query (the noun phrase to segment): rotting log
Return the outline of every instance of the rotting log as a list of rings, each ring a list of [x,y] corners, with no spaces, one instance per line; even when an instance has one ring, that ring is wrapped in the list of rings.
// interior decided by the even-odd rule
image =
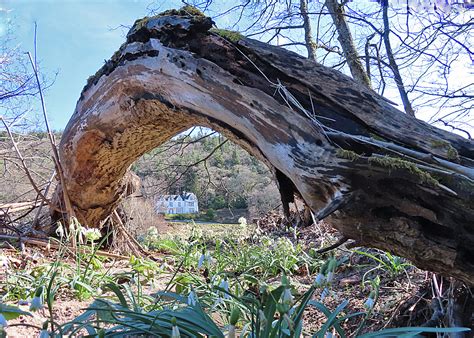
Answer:
[[[277,178],[283,199],[288,204],[296,193],[311,207],[317,219],[325,218],[346,237],[354,239],[361,245],[377,247],[408,258],[419,267],[453,276],[474,285],[474,143],[403,114],[382,97],[339,72],[316,63],[284,49],[242,37],[238,33],[212,29],[212,20],[200,14],[179,10],[136,21],[127,36],[127,40],[106,64],[88,80],[61,140],[60,154],[69,197],[79,221],[90,226],[96,226],[111,213],[125,192],[131,164],[143,154],[192,126],[206,126],[222,133],[268,165]]]

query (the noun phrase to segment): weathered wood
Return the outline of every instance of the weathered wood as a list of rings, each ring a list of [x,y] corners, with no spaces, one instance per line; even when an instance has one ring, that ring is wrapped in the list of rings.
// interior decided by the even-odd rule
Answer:
[[[96,226],[110,214],[125,192],[129,167],[138,157],[194,125],[206,126],[221,132],[262,160],[272,169],[278,179],[284,200],[291,201],[295,193],[301,196],[319,218],[326,217],[346,237],[354,239],[361,245],[375,246],[409,258],[418,266],[451,275],[474,285],[474,143],[409,117],[397,110],[379,95],[342,74],[286,50],[242,37],[235,33],[210,31],[212,20],[200,15],[190,16],[186,11],[170,11],[166,15],[138,20],[128,34],[126,42],[86,85],[61,140],[60,153],[69,196],[79,220],[89,226]]]

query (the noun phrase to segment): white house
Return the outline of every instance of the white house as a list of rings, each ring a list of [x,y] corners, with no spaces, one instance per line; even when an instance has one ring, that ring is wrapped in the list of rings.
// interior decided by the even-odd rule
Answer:
[[[197,213],[199,212],[197,196],[194,193],[184,192],[182,194],[176,195],[162,195],[157,198],[156,203],[156,211],[159,213],[174,214]]]

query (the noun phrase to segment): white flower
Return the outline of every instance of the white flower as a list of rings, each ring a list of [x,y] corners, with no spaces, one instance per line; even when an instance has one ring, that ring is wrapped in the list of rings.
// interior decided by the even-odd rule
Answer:
[[[101,236],[100,230],[95,228],[93,229],[86,229],[84,232],[85,237],[87,241],[92,242],[99,239]]]
[[[314,284],[315,282],[315,286],[319,287],[319,286],[323,285],[323,284],[325,280],[325,276],[323,274],[319,273],[318,274],[315,278]]]
[[[60,237],[61,240],[64,236],[64,234],[65,234],[63,225],[60,222],[59,225],[56,230],[56,234]]]
[[[188,305],[193,306],[195,306],[197,303],[197,296],[195,292],[193,291],[191,291],[188,296],[188,300],[187,301]]]
[[[31,301],[29,309],[34,312],[42,309],[43,307],[43,305],[42,296],[35,296]]]
[[[241,217],[238,219],[238,223],[242,226],[245,227],[247,225],[247,221],[245,217]]]
[[[323,301],[325,297],[329,295],[329,290],[326,286],[326,288],[324,288],[321,294],[320,299],[322,301]]]
[[[225,279],[220,282],[219,287],[224,290],[225,290],[224,295],[224,299],[229,299],[231,298],[229,294],[229,284],[226,279]]]
[[[371,310],[374,306],[375,302],[373,298],[370,297],[365,301],[364,306],[367,310]]]
[[[203,265],[205,263],[206,257],[204,253],[199,257],[198,264],[198,268],[200,269]]]
[[[211,264],[213,259],[209,252],[205,252],[207,253],[202,253],[200,257],[199,258],[198,262],[198,266],[199,270],[204,264]]]
[[[0,313],[0,331],[2,331],[2,329],[8,327],[8,323],[6,319],[3,314]]]
[[[172,328],[171,338],[179,338],[181,337],[179,329],[175,324]]]
[[[288,288],[286,288],[282,296],[282,302],[285,304],[289,304],[289,305],[293,304],[293,301],[294,299],[290,289]]]
[[[331,283],[333,279],[334,273],[335,272],[332,271],[328,272],[326,279],[328,283]]]
[[[49,332],[47,330],[43,329],[44,330],[41,330],[39,335],[38,338],[49,338],[50,336]]]

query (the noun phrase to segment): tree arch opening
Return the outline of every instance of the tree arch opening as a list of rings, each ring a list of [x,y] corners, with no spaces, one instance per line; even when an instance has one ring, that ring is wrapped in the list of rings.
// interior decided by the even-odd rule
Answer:
[[[214,221],[221,223],[237,223],[239,218],[243,217],[249,220],[260,218],[270,211],[280,209],[281,201],[273,172],[263,163],[236,144],[217,132],[206,128],[194,127],[174,137],[164,144],[145,154],[133,164],[132,171],[140,177],[142,184],[142,191],[145,199],[155,204],[156,211],[162,214],[169,214],[180,219],[192,218],[197,220]],[[197,199],[190,208],[182,202],[178,202],[159,200],[160,197],[172,195],[177,196],[185,196],[192,192]]]

